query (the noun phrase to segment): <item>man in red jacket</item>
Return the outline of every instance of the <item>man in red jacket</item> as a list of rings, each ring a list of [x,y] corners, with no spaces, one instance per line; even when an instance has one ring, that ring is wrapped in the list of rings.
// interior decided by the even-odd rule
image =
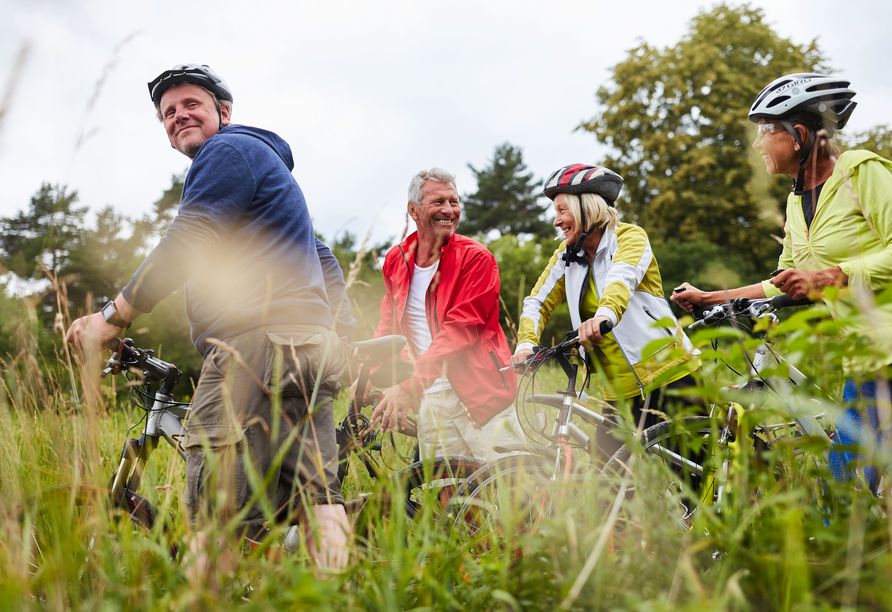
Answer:
[[[499,321],[499,271],[494,257],[482,244],[456,233],[461,209],[453,175],[439,168],[418,172],[409,186],[408,213],[416,223],[417,231],[387,254],[383,270],[386,292],[375,337],[399,333],[407,338],[414,356],[416,373],[411,380],[387,390],[373,414],[373,421],[381,420],[384,430],[405,428],[410,410],[415,412],[422,457],[466,455],[489,461],[499,456],[494,447],[517,447],[524,439],[513,405],[517,383],[515,373],[499,371],[510,363],[510,351]]]

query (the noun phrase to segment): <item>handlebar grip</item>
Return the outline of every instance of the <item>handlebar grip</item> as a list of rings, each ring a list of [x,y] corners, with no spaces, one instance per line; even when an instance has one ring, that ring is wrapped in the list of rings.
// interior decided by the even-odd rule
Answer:
[[[115,338],[105,343],[105,347],[109,349],[116,353],[119,349],[122,342],[121,338]]]
[[[609,320],[602,321],[599,326],[599,330],[602,337],[607,334],[612,330],[614,326],[612,322],[608,319]],[[566,333],[565,341],[568,340],[574,339],[578,337],[578,330],[572,330]]]
[[[692,314],[695,320],[703,320],[708,313],[713,307],[713,305],[706,305],[694,308],[691,314]]]
[[[776,309],[791,307],[814,305],[815,302],[806,298],[798,300],[793,299],[787,295],[780,295],[771,299],[771,305]]]

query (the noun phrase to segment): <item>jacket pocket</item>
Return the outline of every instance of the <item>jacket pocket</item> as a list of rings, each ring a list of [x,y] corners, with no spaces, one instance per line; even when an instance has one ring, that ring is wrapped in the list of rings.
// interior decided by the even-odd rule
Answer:
[[[502,383],[506,390],[510,390],[510,387],[501,370],[501,365],[498,360],[494,352],[495,351],[490,351],[489,354],[495,365],[497,371],[500,377]]]
[[[334,333],[323,331],[290,331],[267,332],[266,335],[271,345],[263,378],[264,382],[272,393],[280,395],[284,398],[292,397],[307,398],[311,397],[317,385],[328,387],[336,394],[340,387],[339,378],[347,364],[345,348]]]
[[[646,306],[642,306],[644,311],[650,318],[656,322],[660,320],[655,316],[654,316]],[[668,328],[660,326],[660,329],[667,333],[668,337],[673,337],[674,335]]]

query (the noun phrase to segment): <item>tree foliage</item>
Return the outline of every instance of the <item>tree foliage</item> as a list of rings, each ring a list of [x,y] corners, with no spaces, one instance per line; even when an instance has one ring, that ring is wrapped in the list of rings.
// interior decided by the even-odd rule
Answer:
[[[845,149],[862,149],[871,151],[887,159],[892,160],[892,129],[887,125],[881,125],[867,130],[849,135],[841,134],[839,140],[841,146]]]
[[[500,273],[500,322],[512,347],[517,343],[517,329],[522,311],[523,299],[530,294],[538,279],[556,249],[556,243],[551,240],[523,240],[515,235],[505,235],[497,239],[487,242],[487,246],[496,258]],[[547,344],[563,339],[566,332],[572,328],[566,300],[553,312],[542,333],[541,342]]]
[[[350,301],[351,315],[358,321],[353,336],[356,341],[372,338],[380,318],[380,307],[386,291],[378,256],[382,260],[393,240],[388,240],[374,246],[364,243],[358,244],[355,235],[345,231],[332,242],[327,241],[319,234],[319,239],[327,244],[339,262],[348,283],[347,296]]]
[[[5,268],[24,279],[38,279],[46,277],[41,264],[52,274],[58,276],[67,272],[73,254],[79,247],[87,208],[75,206],[78,199],[76,191],[68,192],[66,187],[44,183],[31,199],[28,211],[21,211],[14,217],[0,219],[0,260]]]
[[[535,180],[532,173],[527,173],[521,149],[505,143],[496,147],[492,159],[487,166],[479,170],[468,164],[477,179],[477,191],[472,194],[466,194],[463,199],[463,209],[462,232],[468,234],[486,234],[492,230],[498,230],[501,235],[533,234],[539,237],[553,235],[553,229],[541,219],[547,207],[537,192],[543,182]]]
[[[603,163],[623,176],[626,182],[618,204],[626,220],[644,226],[655,245],[676,241],[680,244],[702,240],[720,246],[760,274],[772,270],[781,247],[771,235],[780,233],[779,218],[790,183],[789,177],[769,179],[759,157],[751,154],[754,131],[747,118],[749,106],[760,90],[773,79],[786,73],[827,69],[815,43],[799,45],[777,35],[766,22],[762,9],[721,5],[694,18],[688,34],[676,45],[660,50],[644,42],[629,52],[628,58],[614,67],[610,84],[599,89],[596,95],[601,108],[595,119],[580,125],[616,151]]]

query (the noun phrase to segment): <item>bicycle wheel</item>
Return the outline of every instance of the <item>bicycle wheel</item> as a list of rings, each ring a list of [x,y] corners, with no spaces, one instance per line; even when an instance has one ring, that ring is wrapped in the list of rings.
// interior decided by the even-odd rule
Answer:
[[[140,495],[130,492],[110,506],[107,490],[88,484],[62,484],[43,491],[24,506],[19,514],[20,534],[30,591],[33,597],[42,601],[55,601],[67,605],[103,592],[109,572],[140,574],[145,571],[147,557],[176,556],[177,550],[162,531],[160,542],[151,537],[157,521],[156,509]]]
[[[522,556],[532,549],[547,550],[560,557],[565,546],[576,554],[578,540],[593,541],[584,534],[602,523],[599,500],[604,496],[594,472],[586,471],[555,475],[555,459],[534,455],[522,455],[504,458],[488,464],[473,474],[457,492],[441,520],[451,539],[465,552],[477,557],[486,554]]]
[[[354,528],[359,542],[371,548],[378,547],[376,541],[382,538],[391,538],[394,523],[416,522],[423,519],[436,526],[441,514],[455,490],[464,483],[466,479],[483,466],[484,462],[472,457],[437,457],[431,461],[418,461],[399,471],[381,483],[376,492],[366,497],[358,513]]]
[[[712,458],[714,450],[711,444],[712,431],[709,417],[687,417],[680,423],[668,421],[653,426],[643,432],[641,438],[642,455],[633,458],[633,450],[625,445],[615,452],[600,474],[618,491],[623,481],[627,481],[624,504],[628,507],[632,499],[644,506],[644,512],[634,514],[642,516],[670,516],[686,529],[690,529],[695,515],[702,505],[712,503],[718,491]],[[617,531],[629,528],[630,513],[626,512],[616,525]]]

